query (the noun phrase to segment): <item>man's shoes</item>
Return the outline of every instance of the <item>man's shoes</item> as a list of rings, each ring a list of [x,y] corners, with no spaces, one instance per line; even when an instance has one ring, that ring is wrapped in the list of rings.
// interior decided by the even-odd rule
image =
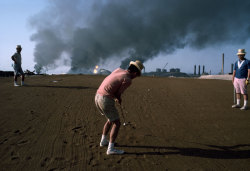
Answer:
[[[21,86],[19,85],[18,85],[15,81],[14,84],[15,87]]]
[[[109,142],[108,140],[104,139],[104,140],[100,142],[100,147],[107,146],[108,146]]]
[[[23,82],[21,82],[21,86],[25,86],[27,85]]]
[[[239,109],[241,110],[247,110],[247,106],[244,106]]]
[[[240,108],[240,105],[236,104],[235,104],[231,106],[233,107],[231,108]]]
[[[120,150],[113,148],[112,149],[108,148],[107,153],[107,155],[112,155],[119,154],[117,155],[121,154],[124,154],[124,151],[122,150]]]

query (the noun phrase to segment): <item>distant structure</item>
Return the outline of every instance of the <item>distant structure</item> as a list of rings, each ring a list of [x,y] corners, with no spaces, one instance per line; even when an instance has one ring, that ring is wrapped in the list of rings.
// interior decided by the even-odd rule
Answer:
[[[0,77],[10,77],[14,76],[14,72],[12,71],[0,71]]]
[[[162,69],[158,68],[156,68],[156,73],[162,73],[160,72],[165,73],[168,71],[165,69],[168,63],[166,63],[164,67]],[[170,70],[170,72],[171,72],[171,71]]]
[[[222,67],[221,74],[224,74],[224,52],[222,55]]]
[[[232,62],[231,67],[231,73],[233,73],[234,68],[234,64]]]
[[[156,68],[156,72],[161,72],[161,69],[160,68]]]
[[[201,65],[195,65],[194,66],[194,73],[192,75],[196,77],[197,76],[204,75],[208,75],[208,74],[205,70],[205,65],[202,65],[202,73],[201,70]],[[198,66],[198,68],[196,67]]]
[[[100,69],[97,74],[104,75],[108,75],[112,73],[108,70],[104,69]]]
[[[170,71],[171,72],[179,73],[180,71],[180,69],[178,68],[171,68]]]
[[[205,66],[203,65],[202,75],[205,74]]]
[[[167,72],[167,70],[165,69],[168,64],[167,62],[163,68],[162,67],[162,72]]]
[[[156,77],[154,76],[163,77],[189,77],[189,75],[185,73],[181,72],[180,68],[171,68],[168,73],[167,70],[163,68],[163,69],[158,68],[157,67],[155,72],[150,72],[142,74],[145,76],[151,76]]]

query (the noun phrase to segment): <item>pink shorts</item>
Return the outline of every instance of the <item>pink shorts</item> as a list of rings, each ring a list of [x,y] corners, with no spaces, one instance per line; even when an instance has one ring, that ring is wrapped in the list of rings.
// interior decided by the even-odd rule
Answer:
[[[245,78],[241,79],[235,78],[234,81],[234,86],[237,94],[242,94],[246,95],[247,94],[247,90],[246,79]]]

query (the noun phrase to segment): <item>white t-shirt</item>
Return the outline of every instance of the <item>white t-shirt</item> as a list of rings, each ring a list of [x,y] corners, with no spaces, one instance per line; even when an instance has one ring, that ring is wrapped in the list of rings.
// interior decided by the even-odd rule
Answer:
[[[13,59],[14,57],[17,65],[21,65],[22,61],[21,54],[20,53],[16,53],[13,55]]]

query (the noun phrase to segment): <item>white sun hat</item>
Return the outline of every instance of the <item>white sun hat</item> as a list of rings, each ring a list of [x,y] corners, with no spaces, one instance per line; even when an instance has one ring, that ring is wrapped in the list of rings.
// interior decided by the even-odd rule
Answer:
[[[17,45],[16,49],[22,49],[21,45]]]
[[[141,75],[141,71],[144,67],[141,61],[137,60],[135,61],[131,61],[129,66],[132,65],[134,65],[139,71]]]
[[[237,55],[245,55],[246,54],[245,49],[238,49],[238,51]]]

